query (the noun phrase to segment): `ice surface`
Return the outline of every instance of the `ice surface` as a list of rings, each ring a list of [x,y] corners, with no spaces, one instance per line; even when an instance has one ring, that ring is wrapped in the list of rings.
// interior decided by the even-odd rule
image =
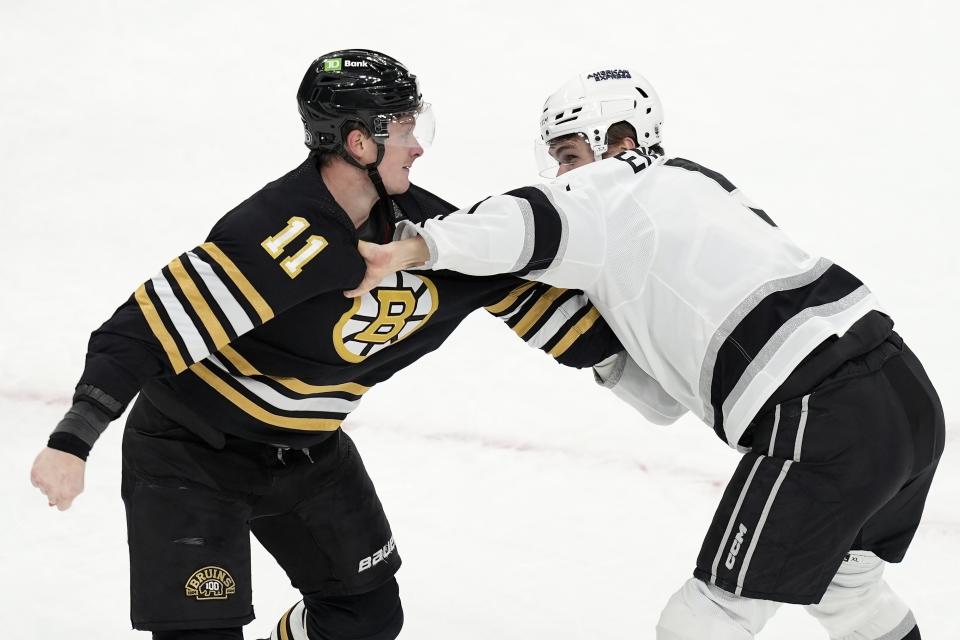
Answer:
[[[83,362],[86,337],[139,283],[180,252],[200,242],[216,217],[303,158],[293,94],[310,59],[348,45],[382,49],[410,64],[439,117],[438,140],[414,169],[415,181],[460,204],[536,180],[531,147],[542,99],[575,71],[599,64],[642,68],[665,102],[667,150],[724,172],[800,243],[852,269],[880,295],[942,394],[949,424],[948,448],[908,561],[888,570],[889,581],[911,602],[928,638],[958,638],[960,478],[953,452],[959,428],[956,320],[959,311],[956,182],[958,145],[955,10],[949,3],[762,2],[594,3],[436,2],[342,4],[294,2],[45,3],[5,0],[0,5],[0,223],[4,240],[0,258],[0,411],[5,439],[0,451],[0,619],[6,636],[21,638],[144,638],[127,623],[127,560],[119,481],[119,427],[110,429],[91,456],[86,491],[68,513],[50,510],[28,481],[29,464],[64,409]],[[576,640],[650,638],[660,607],[689,574],[720,493],[739,457],[694,420],[655,429],[590,382],[587,373],[562,370],[488,318],[472,316],[443,348],[370,393],[348,423],[387,508],[405,564],[399,574],[407,620],[403,638]],[[248,637],[260,636],[297,596],[265,551],[254,549],[256,622],[247,628]],[[824,636],[802,609],[785,607],[761,637],[791,640]]]

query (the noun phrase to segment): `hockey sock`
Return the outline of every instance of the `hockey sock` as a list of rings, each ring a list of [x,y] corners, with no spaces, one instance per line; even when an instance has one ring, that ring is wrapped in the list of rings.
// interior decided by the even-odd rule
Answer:
[[[805,608],[824,626],[832,640],[868,640],[891,639],[914,640],[920,636],[911,609],[896,595],[882,577],[885,562],[869,551],[851,551],[841,564],[820,602]]]
[[[403,624],[403,613],[395,578],[370,592],[348,596],[322,597],[315,595],[308,595],[284,614],[272,632],[270,640],[339,640],[346,637],[355,640],[394,640],[399,634]]]
[[[918,626],[915,625],[913,628],[902,640],[921,640],[921,637]]]
[[[669,600],[658,621],[656,639],[661,640],[700,640],[707,638],[714,640],[752,640],[778,608],[780,603],[737,596],[698,579],[690,579]]]

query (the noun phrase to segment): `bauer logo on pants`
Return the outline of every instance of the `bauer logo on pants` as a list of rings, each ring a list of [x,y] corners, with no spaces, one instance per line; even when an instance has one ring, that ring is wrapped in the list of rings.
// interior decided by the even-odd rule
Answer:
[[[236,583],[228,571],[217,566],[208,566],[194,572],[188,580],[185,586],[186,597],[194,597],[198,600],[223,600],[234,594],[236,590]]]
[[[360,561],[359,566],[358,573],[361,573],[382,562],[386,561],[396,548],[394,539],[392,535],[388,542],[382,548],[377,550],[374,554],[365,558]]]

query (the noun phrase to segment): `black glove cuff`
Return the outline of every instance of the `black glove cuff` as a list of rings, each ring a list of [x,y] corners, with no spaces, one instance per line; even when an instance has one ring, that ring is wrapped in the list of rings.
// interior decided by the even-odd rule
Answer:
[[[86,461],[91,450],[90,446],[78,437],[71,433],[63,432],[55,432],[50,435],[47,445],[50,448],[65,452],[76,456],[82,460]]]

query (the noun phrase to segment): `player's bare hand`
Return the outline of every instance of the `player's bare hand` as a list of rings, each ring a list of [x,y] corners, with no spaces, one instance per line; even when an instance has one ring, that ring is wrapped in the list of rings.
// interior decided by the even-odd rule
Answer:
[[[35,459],[31,472],[31,483],[41,491],[47,497],[49,506],[55,506],[61,511],[68,509],[76,497],[84,490],[85,461],[74,455],[47,447],[42,450]]]
[[[347,297],[354,298],[365,294],[379,284],[384,278],[403,269],[424,264],[430,256],[425,243],[422,238],[416,237],[382,245],[360,241],[358,245],[358,251],[365,261],[367,268],[365,276],[357,288],[343,292]]]

